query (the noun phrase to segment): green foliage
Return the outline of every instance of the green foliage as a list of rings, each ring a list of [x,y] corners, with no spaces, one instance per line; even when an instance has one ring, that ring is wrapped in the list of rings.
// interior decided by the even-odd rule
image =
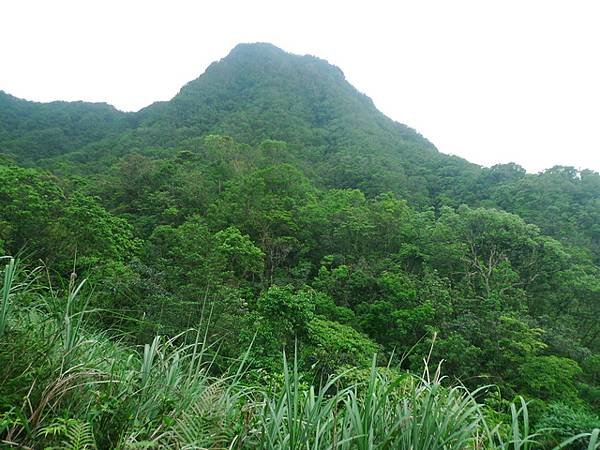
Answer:
[[[108,135],[119,133],[127,128],[127,114],[118,111],[112,106],[101,103],[67,102],[55,102],[43,104],[25,101],[14,97],[4,92],[0,91],[0,142],[0,147],[3,152],[13,155],[23,161],[35,161],[48,157],[75,150],[87,144],[98,140]]]
[[[263,316],[279,326],[283,330],[296,333],[304,331],[305,328],[314,315],[314,307],[311,297],[308,293],[302,291],[294,293],[291,286],[284,287],[272,286],[268,291],[257,300],[257,311]]]
[[[555,402],[548,405],[538,425],[541,428],[549,431],[545,434],[545,440],[547,445],[557,445],[567,438],[588,432],[594,429],[600,429],[600,418],[581,407],[573,407],[563,403]],[[577,448],[588,449],[586,439],[582,438],[571,447]]]
[[[66,196],[60,188],[56,179],[38,170],[6,166],[0,166],[0,194],[3,206],[0,216],[0,235],[3,240],[5,249],[14,254],[23,249],[32,252],[64,273],[73,267],[73,261],[78,259],[81,269],[97,267],[107,261],[123,261],[129,259],[136,251],[139,245],[138,240],[134,238],[131,226],[124,220],[114,216],[101,206],[97,199],[76,191]]]
[[[2,289],[0,292],[1,301],[0,310],[0,339],[3,337],[12,307],[11,297],[13,293],[13,285],[16,269],[16,264],[14,259],[10,258],[8,263],[5,267],[3,272],[4,278]]]
[[[48,449],[73,450],[88,450],[96,448],[92,428],[90,424],[73,419],[62,419],[58,418],[56,422],[43,427],[38,431],[38,435],[46,439],[50,436],[55,437],[64,437],[59,447],[47,447]]]
[[[580,375],[582,371],[578,364],[572,360],[551,355],[552,356],[539,356],[528,359],[519,369],[523,386],[530,395],[547,400],[571,402],[577,399],[577,391],[575,383],[576,377]]]
[[[67,302],[55,302],[42,296],[36,304],[19,304],[10,320],[11,341],[3,341],[3,349],[10,346],[14,350],[20,340],[29,337],[34,345],[22,347],[21,358],[31,361],[15,379],[21,387],[8,405],[0,404],[0,430],[2,442],[18,446],[70,449],[117,448],[239,448],[386,449],[459,449],[482,446],[491,450],[513,448],[528,449],[537,435],[531,434],[526,403],[517,408],[511,404],[513,422],[490,429],[481,405],[476,400],[483,391],[442,385],[438,369],[431,379],[426,369],[424,379],[390,369],[378,369],[375,357],[370,368],[354,381],[347,375],[328,377],[321,383],[307,386],[302,380],[297,357],[290,368],[284,353],[282,383],[271,392],[244,384],[246,355],[230,364],[224,375],[216,376],[210,374],[214,359],[209,343],[198,329],[188,344],[184,334],[170,338],[156,337],[139,352],[92,330],[84,325],[72,331],[78,336],[67,350],[63,344],[70,322],[63,319],[94,313],[84,309],[75,314],[73,305],[82,294],[82,287],[68,293]],[[320,319],[313,319],[311,324],[324,341],[336,345],[344,338],[355,340],[350,331]],[[302,295],[291,292],[289,288],[276,288],[263,301],[273,304],[303,305]],[[0,375],[11,369],[5,363],[11,352],[0,353]],[[558,407],[550,407],[545,420],[563,414]],[[591,434],[581,433],[565,442],[584,442]],[[43,342],[45,358],[29,358]],[[358,352],[364,354],[374,347],[366,343]],[[596,449],[597,436],[592,435],[589,446]],[[61,314],[55,315],[52,308],[66,308]],[[578,425],[588,425],[581,414]],[[21,336],[19,330],[30,332]]]
[[[254,245],[247,235],[242,235],[240,231],[234,227],[229,227],[227,229],[217,232],[214,237],[216,241],[216,247],[214,252],[222,258],[222,264],[231,272],[233,279],[244,279],[255,276],[260,277],[264,269],[264,255],[262,251]]]
[[[170,100],[134,113],[121,113],[105,105],[70,103],[34,104],[0,93],[0,225],[0,249],[40,268],[32,270],[6,258],[0,302],[0,432],[9,444],[90,447],[94,436],[98,448],[512,448],[534,448],[546,425],[575,423],[542,445],[555,445],[568,434],[588,431],[600,409],[600,239],[600,174],[559,166],[534,176],[513,163],[485,169],[440,153],[418,133],[383,116],[368,99],[348,84],[340,70],[314,57],[296,57],[267,44],[240,45]],[[294,356],[293,368],[280,366],[281,349]],[[373,369],[361,379],[340,372],[362,373],[378,353]],[[428,370],[440,364],[449,380],[445,383]],[[521,394],[531,400],[509,408],[509,402]],[[246,349],[247,373],[235,363]],[[498,387],[487,397],[482,387],[492,382]]]
[[[363,367],[368,365],[372,357],[378,350],[377,345],[372,341],[349,326],[316,317],[308,323],[308,345],[305,351],[321,370],[330,374],[336,372],[341,366],[350,366]]]

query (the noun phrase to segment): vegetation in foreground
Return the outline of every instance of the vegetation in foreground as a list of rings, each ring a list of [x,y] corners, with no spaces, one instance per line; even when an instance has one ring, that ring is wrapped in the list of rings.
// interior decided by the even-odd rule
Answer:
[[[75,284],[74,277],[62,296],[39,282],[44,273],[39,269],[26,271],[13,258],[7,258],[3,273],[0,348],[0,434],[4,446],[20,448],[91,449],[175,448],[186,449],[217,448],[302,449],[527,449],[571,446],[590,450],[600,448],[599,429],[577,435],[563,441],[553,428],[531,430],[527,403],[522,398],[500,410],[480,402],[493,392],[493,386],[472,390],[443,381],[439,365],[434,374],[426,368],[421,378],[392,367],[377,367],[376,357],[368,370],[349,369],[322,380],[305,380],[299,372],[297,358],[293,358],[290,366],[284,353],[281,372],[270,376],[268,387],[254,383],[247,352],[221,369],[215,368],[219,355],[199,330],[190,330],[169,338],[158,336],[141,348],[134,348],[90,326],[94,310],[88,309],[84,283]]]

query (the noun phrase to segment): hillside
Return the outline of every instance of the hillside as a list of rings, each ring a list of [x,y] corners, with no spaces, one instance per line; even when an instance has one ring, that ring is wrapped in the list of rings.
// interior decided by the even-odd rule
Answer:
[[[511,163],[485,168],[442,153],[415,131],[384,116],[368,97],[351,87],[339,69],[316,57],[291,55],[269,44],[240,44],[169,101],[156,103],[135,113],[124,113],[104,104],[54,102],[41,104],[0,95],[0,250],[21,260],[5,259],[0,300],[0,439],[31,447],[55,446],[79,434],[96,440],[98,448],[235,448],[305,448],[412,448],[516,448],[530,430],[539,432],[540,448],[551,448],[566,438],[600,426],[600,174],[561,166],[534,175]],[[423,411],[423,421],[416,423],[412,410]],[[440,432],[437,444],[422,440],[435,434]],[[579,439],[570,448],[589,448]]]
[[[25,163],[34,163],[42,159],[64,154],[79,149],[108,135],[119,133],[128,128],[127,115],[104,103],[68,102],[37,103],[21,100],[0,90],[0,147],[3,153]]]
[[[359,149],[363,144],[368,146],[362,150],[367,153],[381,146],[380,151],[391,149],[407,155],[410,143],[426,153],[438,153],[432,145],[417,133],[404,125],[393,122],[378,111],[369,98],[352,87],[346,80],[341,70],[315,57],[289,54],[269,44],[240,44],[228,56],[210,66],[202,76],[184,86],[171,101],[153,105],[141,111],[143,124],[157,123],[170,125],[176,128],[193,127],[201,134],[208,132],[226,134],[241,142],[255,145],[268,138],[321,149],[324,155],[344,149]],[[361,134],[371,136],[370,142],[361,142]]]
[[[0,92],[0,152],[24,164],[48,168],[56,173],[89,174],[106,171],[127,154],[144,154],[153,159],[169,158],[181,150],[196,152],[203,148],[202,137],[211,134],[230,136],[240,143],[256,145],[266,140],[285,141],[287,158],[319,185],[330,188],[358,188],[370,197],[390,190],[420,208],[461,205],[496,207],[518,214],[552,236],[588,249],[600,261],[599,199],[600,195],[600,175],[591,171],[579,172],[572,168],[556,168],[539,175],[528,174],[514,163],[487,169],[437,151],[433,145],[415,131],[391,120],[377,110],[372,101],[349,84],[340,69],[316,57],[291,55],[270,44],[240,44],[221,60],[211,64],[204,74],[187,84],[171,101],[156,103],[136,113],[122,113],[105,104],[55,102],[47,104],[28,102]]]
[[[179,147],[187,139],[208,134],[222,134],[233,137],[236,141],[253,145],[268,139],[285,141],[298,159],[305,161],[329,187],[357,187],[371,194],[391,190],[425,204],[441,190],[452,191],[453,183],[448,179],[457,176],[472,177],[477,171],[477,167],[461,159],[440,154],[431,143],[407,126],[394,122],[377,110],[370,99],[353,88],[345,79],[341,70],[315,57],[288,54],[269,44],[241,44],[222,60],[212,64],[202,76],[186,85],[171,101],[154,104],[134,114],[121,113],[106,105],[57,102],[45,105],[22,101],[6,96],[2,124],[6,134],[0,137],[0,148],[4,153],[15,154],[21,162],[32,161],[52,169],[58,164],[54,156],[61,155],[72,161],[85,161],[93,154],[93,166],[114,152],[121,154],[146,146],[166,148]],[[135,147],[123,148],[124,137]],[[24,134],[14,135],[24,129],[31,130]],[[117,137],[116,131],[126,131]]]

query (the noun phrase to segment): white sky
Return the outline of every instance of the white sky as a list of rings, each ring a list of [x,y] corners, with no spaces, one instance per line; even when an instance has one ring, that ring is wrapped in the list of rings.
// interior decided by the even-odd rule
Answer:
[[[600,170],[600,2],[595,0],[520,0],[360,1],[177,1],[5,0],[0,3],[0,89],[19,97],[37,101],[64,100],[106,101],[123,110],[136,110],[157,100],[169,100],[183,84],[199,76],[211,62],[225,56],[238,42],[268,41],[292,53],[317,55],[340,67],[352,84],[372,98],[379,109],[394,119],[417,129],[443,152],[455,154],[482,165],[514,161],[535,172],[558,164]]]

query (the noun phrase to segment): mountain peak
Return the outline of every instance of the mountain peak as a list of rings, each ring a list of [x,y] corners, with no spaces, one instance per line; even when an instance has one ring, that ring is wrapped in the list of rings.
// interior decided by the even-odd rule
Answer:
[[[184,128],[198,134],[211,133],[226,134],[241,142],[255,144],[265,139],[278,139],[292,144],[316,146],[330,152],[353,149],[362,153],[379,152],[385,149],[392,153],[408,151],[414,154],[413,144],[426,153],[436,149],[429,142],[413,130],[393,121],[377,110],[371,99],[357,90],[348,82],[340,69],[326,61],[315,56],[290,54],[271,43],[240,43],[224,58],[211,64],[201,76],[185,85],[171,101],[151,106],[142,112],[142,123],[164,123],[176,128]]]
[[[206,73],[217,68],[229,70],[242,69],[244,72],[248,70],[273,71],[279,72],[280,75],[288,76],[285,71],[301,72],[309,70],[323,74],[327,73],[340,81],[345,81],[345,77],[341,69],[325,60],[311,55],[301,55],[288,52],[270,43],[262,42],[257,42],[253,43],[241,43],[237,45],[231,50],[227,56],[211,64]]]
[[[229,55],[245,54],[250,55],[271,53],[276,54],[288,54],[284,50],[270,43],[266,42],[256,42],[252,43],[239,43],[230,51]]]

